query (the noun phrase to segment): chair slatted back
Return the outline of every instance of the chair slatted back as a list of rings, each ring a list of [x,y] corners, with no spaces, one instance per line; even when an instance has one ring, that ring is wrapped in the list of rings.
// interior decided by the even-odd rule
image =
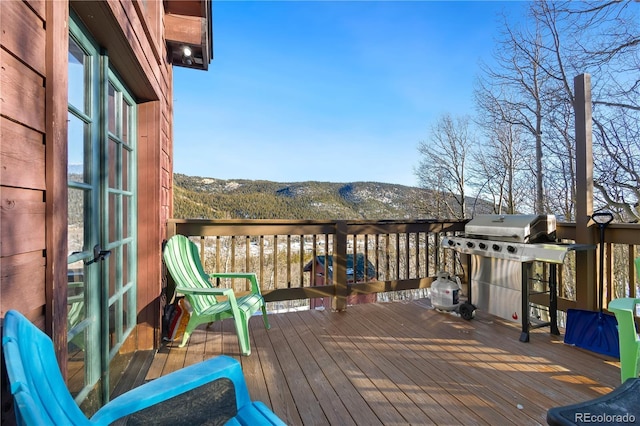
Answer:
[[[77,425],[90,424],[70,394],[60,372],[52,342],[49,337],[36,327],[21,314],[16,311],[11,310],[6,313],[4,320],[4,332],[2,343],[7,371],[11,384],[11,392],[14,398],[18,424],[38,425],[43,424],[58,424]]]
[[[198,248],[193,242],[183,235],[174,235],[167,243],[163,253],[163,257],[166,265],[173,279],[176,283],[178,287],[195,288],[212,288],[213,286],[203,268],[200,259]],[[188,297],[190,303],[194,311],[199,314],[206,308],[210,307],[218,302],[215,296],[199,296],[197,297]]]

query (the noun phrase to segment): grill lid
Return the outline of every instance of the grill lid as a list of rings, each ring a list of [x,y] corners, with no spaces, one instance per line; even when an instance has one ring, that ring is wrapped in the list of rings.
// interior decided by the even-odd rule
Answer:
[[[492,240],[525,243],[556,242],[556,217],[553,215],[478,215],[465,225],[465,236],[472,238],[479,238]]]

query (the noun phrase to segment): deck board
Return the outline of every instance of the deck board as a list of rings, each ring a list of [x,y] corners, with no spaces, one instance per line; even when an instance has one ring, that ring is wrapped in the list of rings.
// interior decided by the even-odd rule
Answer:
[[[534,330],[529,343],[519,342],[520,325],[479,312],[472,321],[430,309],[424,301],[349,306],[346,311],[339,313],[319,310],[269,315],[271,330],[265,330],[260,316],[250,318],[252,355],[241,358],[232,320],[227,320],[198,328],[185,348],[178,348],[178,342],[169,343],[157,353],[147,375],[148,380],[221,353],[240,359],[252,398],[263,401],[289,425],[402,425],[407,424],[480,425],[499,424],[529,425],[546,424],[546,411],[551,407],[584,401],[608,392],[620,384],[618,360],[565,345],[561,336],[551,336],[546,328]]]
[[[470,409],[465,404],[468,400],[460,400],[461,393],[452,388],[455,384],[447,370],[441,370],[442,364],[438,357],[421,357],[419,351],[415,351],[411,346],[413,342],[408,338],[401,338],[397,341],[388,339],[388,335],[393,335],[397,332],[392,321],[378,312],[380,321],[373,321],[371,327],[374,336],[380,339],[388,352],[402,355],[403,360],[395,363],[419,386],[419,391],[433,398],[433,402],[426,407],[429,417],[439,424],[451,424],[451,422],[461,424],[490,424],[478,418],[478,413]],[[435,342],[428,342],[435,349],[441,350],[440,346]]]
[[[290,315],[277,317],[276,326],[280,325],[284,329],[296,330],[296,332],[284,334],[288,347],[293,348],[293,354],[305,379],[308,383],[314,399],[309,405],[315,406],[317,400],[319,412],[311,413],[315,421],[319,421],[319,424],[339,424],[346,425],[355,424],[349,412],[328,380],[321,366],[309,350],[305,342],[318,342],[314,335],[307,329],[302,329],[296,326],[299,321],[299,316]]]
[[[314,357],[329,385],[333,388],[333,392],[323,398],[332,398],[335,393],[335,404],[341,403],[348,413],[349,417],[343,419],[344,424],[367,424],[371,425],[382,424],[378,417],[374,415],[367,402],[359,391],[345,375],[333,357],[337,355],[329,352],[320,338],[322,334],[318,333],[315,328],[317,324],[309,314],[292,313],[288,318],[298,334],[306,336],[304,340],[305,344]]]

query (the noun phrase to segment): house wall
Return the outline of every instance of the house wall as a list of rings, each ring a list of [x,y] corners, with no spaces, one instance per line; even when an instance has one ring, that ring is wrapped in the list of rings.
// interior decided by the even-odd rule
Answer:
[[[17,309],[52,336],[56,349],[64,348],[66,343],[66,214],[57,214],[63,209],[66,213],[66,104],[67,6],[66,2],[23,1],[2,1],[0,8],[0,317],[9,309]],[[8,396],[7,376],[3,365],[1,378],[2,384],[0,399],[2,424],[13,424],[12,400]],[[66,368],[66,352],[60,351],[58,358],[62,367]],[[55,312],[64,313],[56,318]]]
[[[171,207],[172,167],[172,67],[167,61],[163,24],[163,1],[108,0],[99,2],[71,1],[0,1],[0,177],[0,318],[10,309],[17,309],[52,337],[62,369],[66,371],[67,225],[67,70],[69,9],[75,11],[101,47],[107,50],[110,61],[138,101],[138,310],[139,328],[127,346],[131,349],[152,349],[159,344],[161,275],[161,247]]]
[[[54,328],[51,319],[45,316],[47,297],[51,292],[45,284],[47,272],[46,234],[47,212],[46,200],[48,180],[46,175],[47,151],[59,142],[45,136],[48,129],[56,131],[45,115],[48,97],[45,89],[48,78],[53,78],[54,74],[50,67],[55,63],[53,57],[47,55],[47,18],[54,19],[56,7],[48,7],[45,2],[13,2],[0,2],[0,83],[0,163],[0,313],[3,317],[7,309],[18,309],[41,328],[47,328],[49,332]]]

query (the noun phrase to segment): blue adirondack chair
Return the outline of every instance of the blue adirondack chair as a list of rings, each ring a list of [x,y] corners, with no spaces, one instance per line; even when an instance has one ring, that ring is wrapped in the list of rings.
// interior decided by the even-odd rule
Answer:
[[[182,369],[144,384],[114,399],[101,408],[89,419],[82,412],[68,391],[58,366],[51,339],[17,311],[9,310],[4,318],[3,351],[15,407],[17,423],[23,425],[107,425],[119,419],[129,416],[137,424],[200,424],[204,415],[208,421],[224,412],[223,420],[232,425],[285,425],[264,403],[251,401],[240,364],[235,359],[225,356],[220,356]],[[204,393],[211,384],[220,381],[230,382],[227,388],[234,392],[235,406],[218,409],[214,392]],[[175,421],[165,414],[180,411],[179,421]],[[184,409],[185,405],[199,407],[200,411]],[[194,415],[195,419],[188,419],[189,414]]]
[[[190,316],[180,347],[185,345],[194,329],[201,324],[207,324],[227,318],[233,318],[242,355],[247,356],[251,353],[248,322],[252,314],[261,309],[265,328],[270,329],[265,303],[261,293],[255,273],[216,273],[208,274],[204,271],[196,244],[183,235],[175,235],[168,240],[163,252],[163,256],[166,266],[175,282],[177,292],[184,294],[193,309]],[[237,298],[232,288],[215,288],[209,280],[217,278],[239,278],[248,280],[251,284],[251,290],[249,294]]]

